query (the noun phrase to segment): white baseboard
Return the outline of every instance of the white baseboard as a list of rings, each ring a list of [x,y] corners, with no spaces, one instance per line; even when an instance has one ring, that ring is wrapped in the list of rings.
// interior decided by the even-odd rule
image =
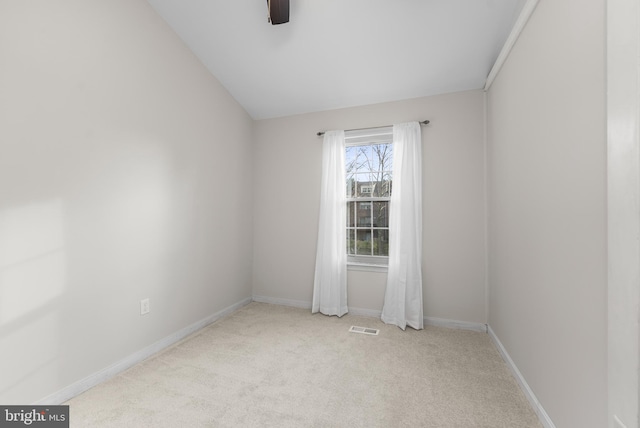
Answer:
[[[381,316],[381,311],[377,310],[368,309],[360,308],[349,307],[349,314],[350,314],[354,316],[360,316],[376,318],[380,318]]]
[[[232,313],[251,302],[252,298],[247,298],[188,326],[121,360],[110,366],[105,368],[46,397],[32,404],[35,405],[56,405],[61,404],[97,385],[111,378],[129,368],[139,363],[166,348],[223,317]]]
[[[485,324],[445,319],[430,317],[425,317],[424,320],[425,325],[430,325],[450,328],[476,331],[486,333],[487,331],[487,325]],[[312,304],[308,301],[303,301],[254,295],[253,301],[262,303],[266,303],[306,309],[311,309]],[[363,308],[357,308],[349,306],[349,310],[348,314],[356,316],[363,316],[376,318],[380,318],[381,314],[380,310],[367,309]]]
[[[434,317],[424,317],[424,325],[429,325],[449,328],[467,330],[475,331],[485,333],[487,332],[487,326],[486,324],[471,322],[454,320],[438,318]]]
[[[265,303],[293,307],[307,309],[311,309],[313,303],[306,301],[302,301],[289,299],[269,297],[265,296],[253,295],[253,301],[261,303]]]
[[[312,305],[312,302],[270,297],[254,295],[253,297],[253,301],[258,302],[293,307],[307,309],[311,309]],[[379,318],[381,314],[381,311],[361,308],[355,308],[349,305],[348,310],[348,314],[356,316],[362,316]]]
[[[312,303],[308,301],[303,301],[263,296],[253,295],[253,301],[257,302],[293,307],[307,309],[311,309]],[[350,307],[348,308],[349,314],[357,316],[380,317],[381,313],[382,312],[374,310],[359,308]]]
[[[534,410],[543,426],[546,428],[555,428],[555,426],[551,419],[544,409],[513,361],[500,341],[493,330],[488,325],[488,333],[492,341],[493,341],[504,360],[507,364]]]
[[[280,298],[276,298],[264,296],[254,295],[253,297],[253,301],[263,303],[273,304],[277,305],[293,307],[305,309],[311,309],[312,303],[308,301],[303,301],[288,299]],[[379,317],[381,313],[380,311],[359,308],[349,307],[349,314],[359,316]]]

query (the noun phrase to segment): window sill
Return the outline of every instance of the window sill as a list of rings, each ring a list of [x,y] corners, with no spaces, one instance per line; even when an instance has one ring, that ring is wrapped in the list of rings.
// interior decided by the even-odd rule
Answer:
[[[365,263],[347,262],[347,271],[358,271],[379,272],[388,272],[388,266],[386,265]]]

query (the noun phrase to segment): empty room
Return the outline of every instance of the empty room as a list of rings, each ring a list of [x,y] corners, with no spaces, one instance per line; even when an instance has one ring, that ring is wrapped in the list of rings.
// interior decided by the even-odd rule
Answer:
[[[145,427],[491,427],[630,428],[639,426],[640,318],[640,106],[640,7],[635,0],[266,0],[0,0],[0,426]]]

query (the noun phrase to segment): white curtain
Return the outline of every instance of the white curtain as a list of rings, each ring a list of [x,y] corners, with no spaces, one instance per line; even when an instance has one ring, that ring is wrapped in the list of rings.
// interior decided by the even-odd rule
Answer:
[[[423,329],[422,274],[421,270],[422,248],[422,201],[421,132],[419,122],[393,125],[393,147],[394,153],[392,190],[389,223],[389,262],[387,283],[381,319],[386,323],[396,325],[404,330],[408,324],[415,329]]]
[[[312,313],[320,312],[324,314],[341,316],[348,312],[347,303],[347,265],[346,242],[346,192],[345,169],[345,144],[344,131],[329,131],[324,134],[323,150],[321,195],[319,227],[312,307]]]

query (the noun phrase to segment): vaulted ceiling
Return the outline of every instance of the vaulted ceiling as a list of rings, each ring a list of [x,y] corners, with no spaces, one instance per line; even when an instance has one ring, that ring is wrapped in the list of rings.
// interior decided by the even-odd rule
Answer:
[[[412,98],[442,93],[482,88],[490,71],[526,0],[290,0],[290,23],[273,25],[267,22],[267,4],[265,0],[147,0],[211,72],[254,119],[259,119]]]

